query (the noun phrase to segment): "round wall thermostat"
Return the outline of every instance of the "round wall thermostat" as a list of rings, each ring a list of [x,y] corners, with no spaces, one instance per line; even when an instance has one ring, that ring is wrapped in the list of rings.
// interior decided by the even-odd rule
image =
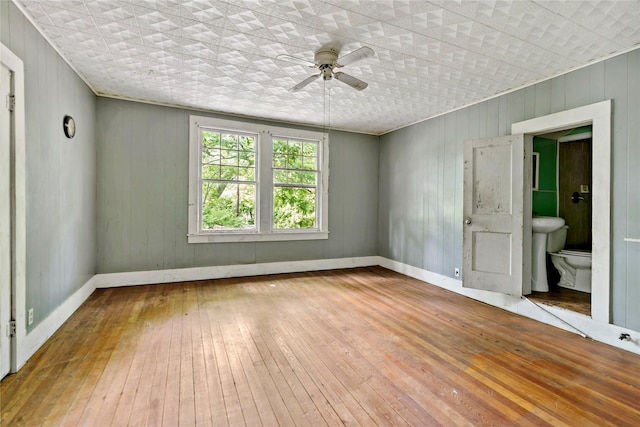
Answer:
[[[72,138],[75,136],[76,130],[75,122],[72,116],[68,115],[65,115],[63,121],[63,127],[64,133],[67,138]]]

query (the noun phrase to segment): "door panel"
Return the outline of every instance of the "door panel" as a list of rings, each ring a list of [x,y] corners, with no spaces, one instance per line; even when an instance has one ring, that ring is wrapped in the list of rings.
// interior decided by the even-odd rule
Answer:
[[[525,144],[525,135],[513,135],[509,136],[465,141],[464,150],[464,217],[465,223],[463,231],[463,287],[486,290],[519,296],[523,294],[523,283],[530,282],[530,247],[531,241],[528,225],[531,215],[530,201],[531,191],[524,191],[530,183],[531,164],[531,144]]]

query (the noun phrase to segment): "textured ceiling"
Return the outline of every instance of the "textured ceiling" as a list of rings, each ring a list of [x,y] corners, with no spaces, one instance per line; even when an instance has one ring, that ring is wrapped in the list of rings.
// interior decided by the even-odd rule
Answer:
[[[377,134],[381,134],[630,49],[640,42],[640,3],[636,1],[509,1],[273,0],[57,0],[53,1],[15,0],[60,53],[98,94],[200,109]],[[287,90],[313,73],[309,68],[275,59],[280,53],[311,60],[317,48],[330,46],[345,54],[364,45],[374,48],[375,56],[340,69],[370,84],[362,93],[334,80],[324,83],[320,78],[295,94]]]

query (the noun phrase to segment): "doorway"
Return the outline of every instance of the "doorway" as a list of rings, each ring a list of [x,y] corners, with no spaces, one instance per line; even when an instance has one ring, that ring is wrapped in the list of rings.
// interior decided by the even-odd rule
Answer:
[[[556,216],[564,219],[566,226],[566,240],[561,250],[571,250],[583,254],[588,253],[590,258],[592,243],[591,229],[592,189],[592,139],[591,125],[578,128],[565,130],[536,136],[533,142],[533,149],[537,167],[532,168],[533,180],[537,185],[532,188],[532,206],[533,216]],[[533,292],[528,298],[536,302],[591,316],[591,296],[590,289],[585,289],[584,282],[575,287],[571,287],[575,277],[566,277],[561,285],[561,274],[552,261],[552,257],[546,254],[546,264],[548,292]]]
[[[513,134],[525,134],[536,136],[587,125],[592,125],[592,136],[591,145],[593,162],[592,169],[592,189],[590,198],[592,217],[592,241],[591,245],[592,253],[592,273],[591,316],[594,320],[604,323],[609,324],[611,319],[610,296],[610,229],[611,211],[610,207],[611,193],[611,100],[605,101],[513,124],[511,129]],[[531,233],[531,229],[524,231]]]

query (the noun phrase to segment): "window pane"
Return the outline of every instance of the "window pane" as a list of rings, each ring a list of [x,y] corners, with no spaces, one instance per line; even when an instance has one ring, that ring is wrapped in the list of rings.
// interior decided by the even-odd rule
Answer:
[[[238,152],[234,150],[228,150],[224,149],[222,150],[221,151],[221,163],[224,165],[237,165],[238,163]]]
[[[274,190],[274,229],[291,229],[316,228],[316,189],[283,187],[276,187]]]
[[[304,157],[303,162],[303,169],[308,170],[316,170],[317,168],[317,161],[316,157]]]
[[[250,151],[255,151],[255,137],[245,136],[239,136],[238,142],[239,148],[239,150]]]
[[[316,185],[317,183],[317,173],[315,172],[305,172],[301,175],[303,175],[303,181],[302,183],[306,185]]]
[[[274,172],[274,183],[279,184],[283,184],[287,183],[287,171],[277,170],[275,171]]]
[[[234,166],[222,166],[221,169],[221,180],[226,180],[233,181],[237,180],[238,174],[238,168]]]
[[[275,139],[273,141],[273,152],[274,154],[279,153],[277,154],[282,154],[287,152],[287,140]]]
[[[276,168],[286,168],[286,155],[274,154],[273,157],[273,167]]]
[[[203,147],[202,150],[202,159],[201,159],[203,163],[219,163],[220,155],[219,149],[217,148]]]
[[[304,143],[303,152],[304,156],[312,157],[316,157],[317,155],[317,143],[306,142]]]
[[[205,182],[202,186],[202,222],[201,226],[202,230],[255,229],[255,184],[243,184],[217,183]]]
[[[255,179],[255,169],[253,168],[240,168],[238,169],[239,173],[239,179],[243,181],[254,181]]]
[[[222,148],[224,148],[234,150],[238,150],[238,135],[232,134],[223,134],[225,133],[221,134],[221,144]]]
[[[218,165],[209,165],[203,164],[202,167],[202,178],[205,179],[219,179],[220,177],[220,166]]]
[[[290,154],[297,155],[301,155],[302,153],[302,142],[294,141],[289,141],[288,144],[288,153]]]
[[[251,166],[251,167],[255,166],[255,157],[253,152],[244,151],[240,151],[239,154],[239,165],[242,166]]]
[[[203,131],[202,134],[202,144],[203,148],[212,148],[219,147],[220,143],[220,134],[215,132]]]
[[[292,171],[289,174],[289,183],[296,184],[301,184],[302,182],[302,172]]]

